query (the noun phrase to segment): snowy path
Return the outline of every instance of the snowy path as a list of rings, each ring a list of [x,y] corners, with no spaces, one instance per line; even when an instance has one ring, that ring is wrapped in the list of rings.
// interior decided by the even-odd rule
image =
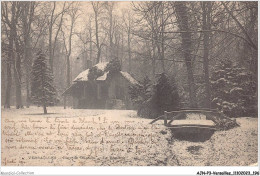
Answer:
[[[53,166],[57,165],[66,166],[78,166],[82,165],[87,166],[95,165],[124,166],[170,165],[175,166],[179,165],[186,166],[202,166],[206,165],[217,166],[225,166],[250,165],[257,162],[257,125],[258,127],[257,119],[249,118],[241,118],[237,119],[241,126],[227,131],[219,131],[214,133],[210,140],[203,142],[196,142],[182,141],[175,139],[170,140],[171,134],[162,124],[162,122],[152,125],[148,123],[152,120],[138,118],[135,111],[121,110],[102,110],[68,109],[65,110],[61,107],[54,107],[48,108],[48,115],[42,115],[42,108],[34,107],[27,109],[2,109],[1,130],[2,128],[2,165],[22,165],[33,166],[42,165]]]

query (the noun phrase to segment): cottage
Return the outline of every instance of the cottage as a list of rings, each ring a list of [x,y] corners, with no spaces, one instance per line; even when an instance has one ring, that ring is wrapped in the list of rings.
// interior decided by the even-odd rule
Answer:
[[[128,93],[129,86],[132,85],[139,84],[129,73],[121,71],[110,73],[109,71],[105,72],[105,69],[108,63],[109,62],[105,62],[92,66],[99,72],[100,76],[95,79],[91,80],[90,77],[90,68],[82,72],[74,79],[72,85],[62,94],[73,97],[73,108],[77,108],[81,109],[85,108],[90,109],[134,109]]]

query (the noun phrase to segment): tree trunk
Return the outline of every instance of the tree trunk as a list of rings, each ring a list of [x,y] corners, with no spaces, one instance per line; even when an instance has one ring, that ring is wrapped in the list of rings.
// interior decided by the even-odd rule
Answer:
[[[12,82],[11,66],[11,61],[12,57],[11,59],[12,55],[11,57],[8,53],[9,57],[8,55],[8,60],[6,65],[7,69],[7,80],[6,78],[7,83],[5,97],[5,101],[4,108],[10,108],[10,97]],[[11,50],[10,48],[9,50]]]
[[[165,72],[165,68],[164,59],[164,55],[162,50],[161,52],[160,44],[159,46],[158,42],[156,42],[159,58],[160,59],[163,72]],[[162,46],[164,47],[163,44]]]
[[[68,89],[70,85],[70,69],[71,71],[70,66],[70,57],[68,54],[66,57],[66,85]],[[67,96],[64,96],[64,109],[66,109],[67,101]]]
[[[115,42],[115,47],[114,45],[113,49],[114,47],[113,52],[115,52],[116,56],[116,58],[119,58],[119,49],[120,39],[120,35],[119,34],[115,35],[117,36]],[[113,58],[115,57],[114,55]],[[122,58],[121,57],[121,59],[122,59]]]
[[[110,50],[109,54],[110,52],[109,58],[109,60],[110,62],[113,57],[114,59],[115,49],[113,45],[113,36],[112,32],[113,22],[113,17],[112,8],[109,12],[109,42],[110,48],[109,52]]]
[[[131,66],[132,68],[131,59],[132,61],[131,56],[131,45],[130,36],[130,32],[131,32],[129,28],[128,33],[128,72],[131,73]]]
[[[252,81],[253,82],[257,82],[258,78],[258,72],[257,74],[258,68],[258,51],[251,48],[250,47],[247,43],[244,43],[244,48],[243,53],[244,51],[243,57],[243,61],[245,57],[248,57],[248,55],[251,55],[250,63],[249,64],[249,68],[253,73],[254,77]],[[258,14],[257,13],[257,9],[252,9],[252,7],[249,11],[250,13],[250,17],[246,26],[246,30],[248,31],[249,35],[250,38],[254,39],[254,42],[257,43],[257,33],[255,30],[255,25],[257,25]]]
[[[165,58],[164,53],[165,55],[164,51],[165,53],[164,38],[165,27],[164,20],[164,4],[162,1],[161,6],[161,13],[162,11],[161,18],[161,32],[160,36],[161,42],[161,50],[160,54],[161,52],[160,56],[162,67],[163,72],[165,72],[165,65],[164,60]]]
[[[163,35],[162,37],[162,43],[161,44],[162,50],[160,55],[162,67],[163,72],[165,72],[165,68],[164,57],[164,44]]]
[[[153,48],[153,51],[151,51],[151,48],[147,40],[146,42],[146,46],[148,50],[149,57],[152,61],[152,79],[154,82],[155,78],[155,74],[156,70],[155,65],[154,50],[154,46]],[[152,44],[153,46],[153,41]]]
[[[31,25],[33,20],[35,7],[35,2],[25,2],[23,7],[22,14],[22,24],[24,44],[23,52],[24,60],[24,64],[26,84],[26,107],[29,108],[30,102],[30,83],[29,78],[30,80],[31,62],[32,58],[31,49]]]
[[[26,75],[26,108],[29,108],[30,104],[30,89],[29,74],[30,74],[27,68]]]
[[[153,80],[155,80],[156,69],[155,71],[156,67],[156,60],[155,56],[156,50],[155,52],[156,49],[154,37],[153,33],[152,35],[152,68],[153,76]]]
[[[7,84],[6,88],[5,101],[4,108],[10,108],[10,102],[12,82],[12,75],[11,71],[12,63],[14,58],[13,57],[13,42],[14,34],[12,29],[11,28],[9,39],[9,43],[8,56],[8,60],[6,64],[7,70],[7,80],[6,78]]]
[[[83,71],[87,69],[88,69],[88,55],[87,51],[86,44],[84,44],[84,48],[83,59],[84,64],[83,69]]]
[[[101,51],[101,47],[98,47],[97,57],[96,62],[97,65],[100,61]]]
[[[53,61],[52,48],[52,41],[51,40],[52,34],[50,34],[49,45],[49,49],[48,47],[49,53],[49,62],[52,73],[53,71]]]
[[[16,89],[16,109],[23,108],[22,102],[21,91],[21,61],[20,54],[18,53],[19,54],[15,54],[13,65],[14,74]],[[16,49],[18,52],[20,51],[18,42],[15,36],[15,43]]]
[[[96,35],[95,33],[96,37],[96,44],[98,51],[97,53],[96,64],[98,64],[100,60],[101,50],[101,48],[99,42],[99,38],[98,31],[99,33],[98,29],[99,31],[98,26],[98,20],[97,15],[98,15],[96,11],[95,13],[95,23],[96,33],[95,31]]]
[[[56,2],[53,2],[53,6],[54,4],[51,14],[51,18],[49,24],[49,43],[48,47],[49,53],[49,62],[52,73],[53,73],[53,57],[52,48],[53,50],[52,42],[53,26],[54,13],[56,8]]]
[[[187,32],[183,32],[182,34],[181,32],[182,42],[182,47],[184,54],[185,62],[187,70],[188,76],[189,93],[190,99],[190,106],[193,108],[197,107],[196,93],[195,89],[195,85],[193,73],[191,55],[191,33]],[[177,16],[177,22],[181,31],[190,31],[189,27],[188,14],[188,10],[186,6],[186,2],[180,2],[176,1],[175,4],[175,9]]]
[[[90,59],[92,63],[94,63],[92,59],[92,54],[93,56],[92,51],[93,53],[92,44],[92,31],[91,20],[89,20],[89,27],[90,25],[89,31],[90,41],[89,46],[90,44],[89,48],[90,46]]]
[[[29,82],[30,76],[30,72],[31,68],[30,67],[31,59],[31,55],[29,50],[30,48],[30,42],[28,37],[27,39],[23,40],[25,41],[24,48],[24,52],[25,64],[25,68],[24,66],[26,74],[25,76],[26,76],[25,80],[26,78],[26,107],[29,108],[30,104],[30,80]]]
[[[47,111],[46,104],[43,105],[44,114],[47,114]]]
[[[204,75],[205,87],[205,91],[206,97],[205,104],[206,108],[210,108],[211,106],[210,90],[209,73],[209,39],[210,41],[209,34],[211,33],[207,32],[205,32],[203,33],[204,37],[204,46],[203,61]],[[205,30],[209,31],[210,29],[210,20],[211,6],[211,2],[202,2],[203,20],[203,30]]]
[[[64,109],[66,109],[66,105],[67,97],[68,96],[64,95]]]

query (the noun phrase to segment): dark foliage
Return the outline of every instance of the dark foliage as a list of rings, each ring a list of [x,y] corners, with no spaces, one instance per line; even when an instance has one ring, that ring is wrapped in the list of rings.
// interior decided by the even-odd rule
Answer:
[[[155,118],[161,115],[166,111],[170,111],[175,110],[179,108],[179,96],[177,91],[177,87],[175,85],[171,85],[169,80],[166,75],[163,73],[159,75],[155,85],[151,85],[149,80],[146,77],[141,84],[134,87],[134,89],[132,86],[130,93],[132,101],[137,104],[138,108],[138,115],[145,118]]]
[[[165,112],[163,111],[170,111],[175,110],[179,108],[179,97],[176,85],[173,83],[174,84],[170,84],[168,77],[163,73],[159,75],[157,82],[154,87],[154,93],[153,95],[155,103],[158,107],[157,109],[160,116],[161,115]]]
[[[103,71],[99,69],[95,66],[93,68],[92,66],[89,70],[88,79],[92,81],[97,79],[99,77],[103,75],[105,73]]]
[[[105,72],[109,72],[111,74],[121,71],[121,65],[119,60],[117,59],[113,59],[113,60],[109,62],[105,69]]]
[[[48,62],[46,58],[46,55],[41,51],[37,53],[37,56],[33,64],[32,71],[31,76],[32,74],[31,85],[31,99],[34,104],[45,107],[44,108],[44,112],[47,113],[46,106],[54,105],[57,101],[56,96],[56,91],[53,82],[53,75],[48,65]]]
[[[215,122],[216,126],[217,129],[222,130],[228,130],[239,126],[237,122],[234,120],[220,119],[222,120],[220,120],[217,122]]]
[[[213,107],[218,109],[226,115],[231,117],[248,116],[257,114],[257,85],[253,78],[253,74],[249,71],[243,68],[233,65],[231,61],[225,61],[216,67],[216,69],[213,73],[211,78],[212,102]]]
[[[104,71],[103,71],[99,69],[95,66],[90,68],[89,70],[88,79],[91,81],[95,80],[99,77],[105,74],[103,73],[105,72],[109,72],[109,74],[111,74],[121,71],[121,65],[119,60],[115,59],[111,61],[107,64],[107,65]]]
[[[139,106],[144,102],[148,100],[151,97],[152,93],[152,87],[151,80],[147,77],[149,76],[145,76],[143,80],[139,83],[141,84],[133,85],[132,84],[129,88],[129,91],[130,97],[134,105],[138,107]]]

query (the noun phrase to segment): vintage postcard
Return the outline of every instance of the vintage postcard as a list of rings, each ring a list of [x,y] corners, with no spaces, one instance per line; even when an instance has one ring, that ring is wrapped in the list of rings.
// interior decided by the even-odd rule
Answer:
[[[258,1],[252,1],[98,1],[1,1],[1,166],[55,166],[258,166]],[[220,171],[198,170],[197,175],[244,174],[258,175],[259,167],[250,167],[253,169],[232,171],[224,170]],[[3,170],[2,174],[12,174]]]

